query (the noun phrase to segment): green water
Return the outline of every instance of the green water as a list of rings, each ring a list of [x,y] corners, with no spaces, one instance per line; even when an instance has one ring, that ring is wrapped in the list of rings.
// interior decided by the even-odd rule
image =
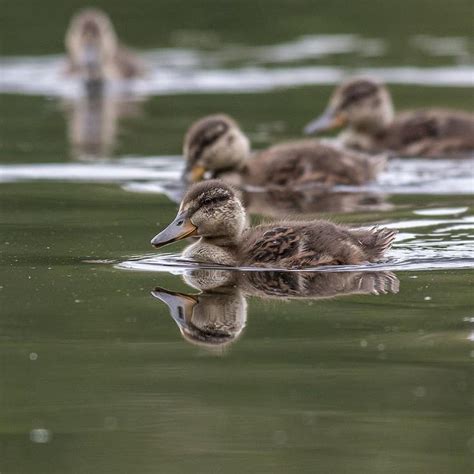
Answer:
[[[121,262],[153,253],[148,240],[175,216],[177,205],[163,195],[126,192],[117,182],[24,181],[0,182],[1,264],[0,370],[0,473],[309,473],[472,473],[474,449],[472,365],[474,354],[473,271],[468,269],[411,270],[402,266],[396,273],[400,292],[377,295],[347,294],[325,299],[314,294],[298,300],[244,294],[246,326],[234,342],[216,351],[184,340],[166,305],[150,295],[156,286],[189,294],[198,294],[180,276],[165,272],[129,271],[116,267]],[[465,38],[472,51],[472,4],[467,1],[360,2],[262,1],[150,1],[118,1],[99,2],[111,14],[122,38],[139,48],[188,47],[193,38],[209,38],[229,44],[266,45],[286,42],[306,34],[358,34],[387,41],[386,55],[374,58],[337,56],[319,59],[315,64],[371,66],[454,65],[453,57],[424,55],[411,47],[410,38],[418,34]],[[188,94],[146,98],[136,113],[120,118],[111,152],[112,157],[179,155],[184,130],[196,117],[217,111],[227,111],[239,120],[257,148],[298,135],[303,125],[323,109],[332,86],[309,86],[246,94]],[[0,94],[0,164],[75,163],[64,101],[41,96]],[[4,15],[0,36],[3,55],[60,54],[67,19],[83,2],[5,2],[1,5]],[[469,208],[458,212],[472,217],[472,195],[403,195],[386,196],[390,210],[328,216],[346,223],[399,222],[417,218],[413,211],[429,208]],[[467,87],[392,86],[395,103],[401,108],[436,105],[474,110],[472,91]],[[445,216],[442,222],[414,230],[420,240],[434,238],[450,218]],[[473,239],[473,230],[450,232],[445,239]],[[213,42],[195,47],[218,48]]]

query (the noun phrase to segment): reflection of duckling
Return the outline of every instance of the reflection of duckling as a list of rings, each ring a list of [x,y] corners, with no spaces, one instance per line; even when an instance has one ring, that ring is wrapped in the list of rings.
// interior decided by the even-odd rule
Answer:
[[[66,113],[69,139],[74,157],[81,158],[100,158],[109,157],[112,153],[116,143],[119,119],[139,116],[141,112],[141,103],[137,101],[126,100],[112,95],[86,95],[74,100],[68,100],[64,102],[64,109]]]
[[[191,271],[185,278],[186,282],[201,291],[199,295],[173,292],[159,288],[152,292],[154,296],[168,305],[172,317],[177,324],[184,338],[188,341],[209,348],[224,347],[233,342],[241,335],[247,320],[247,309],[246,296],[254,296],[266,299],[309,299],[313,300],[331,298],[344,295],[397,293],[399,289],[399,282],[396,276],[389,272],[280,272],[275,271],[237,272],[220,270],[201,269]]]
[[[307,125],[304,131],[309,134],[346,125],[348,129],[339,136],[344,146],[372,153],[389,150],[403,156],[423,156],[460,155],[474,151],[474,114],[468,112],[434,109],[409,111],[395,115],[390,94],[386,87],[374,80],[366,78],[357,78],[348,81],[339,86],[332,95],[328,108],[320,117]]]
[[[204,262],[213,262],[233,266],[250,265],[264,267],[274,266],[284,268],[304,267],[321,265],[358,264],[377,261],[391,245],[397,232],[388,228],[350,229],[327,221],[295,222],[283,222],[263,225],[245,229],[246,215],[244,208],[232,188],[218,180],[196,184],[185,194],[177,216],[169,226],[154,238],[151,243],[157,248],[189,236],[200,236],[200,240],[186,249],[183,256]]]
[[[390,204],[385,201],[383,195],[372,193],[333,192],[319,188],[311,188],[298,190],[282,188],[267,189],[263,192],[257,191],[249,191],[242,194],[243,201],[248,212],[254,214],[284,218],[290,215],[306,215],[326,212],[333,213],[366,212],[377,210],[386,210],[391,208]]]
[[[208,171],[214,177],[218,177],[234,184],[241,184],[257,186],[302,186],[310,184],[332,185],[337,184],[361,184],[373,180],[385,166],[385,158],[367,156],[312,140],[305,140],[280,144],[267,149],[251,158],[249,141],[234,120],[226,115],[211,115],[203,118],[192,125],[186,135],[184,143],[184,154],[187,160],[185,179],[192,182],[200,181]]]
[[[171,292],[157,287],[151,294],[168,305],[172,317],[177,324],[184,338],[191,342],[208,347],[222,347],[236,340],[240,335],[245,326],[247,318],[247,305],[241,291],[235,284],[235,275],[228,271],[214,270],[198,270],[192,272],[189,277],[189,281],[192,286],[203,291],[198,295]]]
[[[69,60],[68,73],[77,75],[86,81],[86,84],[92,88],[99,87],[104,80],[119,79],[129,79],[143,75],[145,68],[143,63],[135,54],[119,43],[113,26],[109,17],[102,11],[90,8],[82,11],[75,15],[72,19],[67,32],[65,41]]]
[[[205,292],[199,295],[194,295],[170,292],[157,287],[151,294],[168,305],[172,317],[177,324],[184,338],[190,342],[209,347],[222,347],[236,340],[240,335],[245,326],[247,315],[245,299],[239,291],[227,288],[223,293],[215,292]]]

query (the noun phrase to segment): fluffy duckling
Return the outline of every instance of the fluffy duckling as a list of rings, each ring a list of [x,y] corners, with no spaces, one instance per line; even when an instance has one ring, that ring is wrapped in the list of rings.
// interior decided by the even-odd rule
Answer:
[[[73,17],[66,34],[65,42],[68,55],[68,73],[77,75],[83,79],[88,86],[99,85],[105,80],[122,79],[129,79],[143,75],[145,71],[144,63],[137,56],[119,42],[111,20],[105,13],[97,9],[88,8],[80,12]]]
[[[325,265],[350,264],[360,264],[379,260],[391,245],[397,232],[388,228],[352,229],[326,221],[296,222],[282,222],[247,228],[245,211],[233,188],[219,180],[211,180],[193,185],[184,197],[175,220],[164,230],[153,238],[151,244],[158,248],[189,236],[196,236],[201,238],[185,250],[182,256],[203,262],[209,262],[231,266],[253,266],[264,267],[297,268]]]
[[[330,145],[324,144],[316,140],[304,140],[280,144],[267,149],[251,157],[249,141],[234,119],[223,114],[204,117],[192,125],[185,136],[183,151],[187,161],[184,177],[187,182],[198,182],[208,175],[212,178],[219,178],[236,185],[291,187],[299,187],[309,184],[333,185],[338,184],[362,184],[374,179],[385,166],[386,162],[385,157],[371,157]]]
[[[343,146],[371,153],[386,151],[392,151],[402,156],[435,157],[450,155],[461,156],[474,152],[474,114],[468,112],[437,109],[425,109],[403,112],[395,115],[390,93],[384,85],[370,78],[355,78],[341,84],[333,93],[326,111],[318,118],[307,125],[304,130],[306,135],[344,126],[348,126],[339,137]]]

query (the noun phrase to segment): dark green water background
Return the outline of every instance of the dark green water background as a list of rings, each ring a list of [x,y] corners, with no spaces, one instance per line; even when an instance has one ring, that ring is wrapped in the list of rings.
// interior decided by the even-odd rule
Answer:
[[[115,184],[55,182],[0,183],[2,256],[0,290],[0,473],[88,473],[471,473],[474,448],[473,411],[473,274],[471,270],[399,271],[400,294],[373,296],[350,296],[318,301],[284,301],[249,298],[247,326],[241,338],[225,351],[217,354],[184,342],[165,305],[149,295],[155,286],[191,291],[178,276],[164,273],[130,272],[115,268],[112,263],[151,252],[149,238],[175,215],[176,205],[162,195],[128,193]],[[315,60],[311,64],[368,66],[453,65],[453,57],[423,55],[412,47],[409,39],[418,34],[467,38],[472,48],[472,1],[281,1],[126,1],[112,0],[98,3],[109,12],[125,41],[141,49],[186,46],[189,38],[210,37],[227,44],[266,45],[289,41],[306,34],[353,34],[385,40],[389,48],[383,57],[363,58],[344,55]],[[122,119],[114,154],[141,156],[179,154],[184,130],[197,116],[223,110],[237,117],[258,147],[299,134],[303,124],[323,108],[332,87],[316,86],[249,94],[192,94],[148,98],[140,116]],[[0,98],[0,163],[72,163],[63,105],[55,98],[2,94]],[[84,2],[56,0],[32,1],[2,0],[1,55],[61,54],[63,35],[69,17]],[[438,105],[474,110],[471,89],[429,86],[392,86],[395,101],[400,108]],[[393,196],[391,212],[337,216],[343,222],[397,221],[418,208],[472,206],[470,196]],[[283,125],[262,136],[261,126],[282,121]]]

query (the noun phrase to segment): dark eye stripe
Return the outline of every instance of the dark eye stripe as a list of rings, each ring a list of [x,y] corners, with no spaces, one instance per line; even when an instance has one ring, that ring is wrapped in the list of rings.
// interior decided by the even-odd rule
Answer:
[[[222,195],[218,195],[210,197],[205,197],[200,200],[200,205],[203,206],[207,206],[215,204],[226,201],[229,199],[229,195],[225,194],[220,194]]]
[[[208,147],[214,143],[227,132],[229,127],[228,124],[221,120],[209,120],[197,129],[190,138],[189,142],[190,160],[190,164],[195,163],[201,156],[205,148]]]
[[[343,93],[343,100],[340,107],[344,108],[362,99],[370,96],[376,93],[377,89],[375,85],[369,82],[359,82],[361,83],[351,84],[345,89]]]

